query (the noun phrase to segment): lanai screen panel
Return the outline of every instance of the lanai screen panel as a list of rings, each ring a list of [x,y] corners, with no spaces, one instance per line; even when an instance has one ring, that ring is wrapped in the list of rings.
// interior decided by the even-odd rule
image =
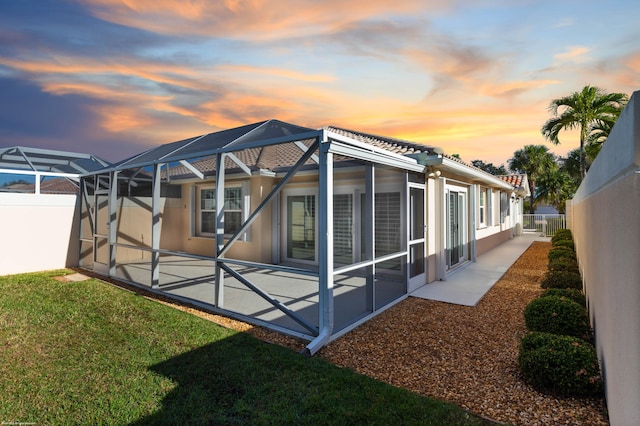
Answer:
[[[108,165],[107,162],[89,154],[23,147],[0,148],[0,192],[10,192],[35,194],[38,189],[41,194],[78,194],[79,175],[101,169]]]
[[[125,161],[110,171],[116,188],[93,197],[85,206],[86,216],[106,199],[111,199],[114,220],[106,253],[111,259],[110,272],[119,278],[200,303],[221,311],[311,339],[320,334],[320,295],[323,290],[319,272],[322,267],[320,213],[328,208],[321,204],[319,162],[322,156],[316,144],[319,133],[311,129],[271,120],[230,130],[188,139],[154,149]],[[406,295],[407,284],[406,197],[407,171],[403,168],[410,160],[358,143],[351,148],[347,139],[333,154],[332,215],[329,220],[332,231],[334,269],[329,278],[333,284],[334,332],[346,328]],[[92,241],[102,260],[105,255],[103,229],[93,239],[83,238],[84,246]],[[224,158],[224,189],[216,182],[218,161]],[[217,249],[216,233],[223,229],[223,250]],[[224,217],[224,227],[216,227],[215,218]]]
[[[407,257],[405,239],[406,227],[405,214],[405,170],[397,169],[343,158],[343,162],[337,161],[334,168],[333,225],[334,279],[335,330],[338,331],[373,313],[406,294],[406,267]],[[349,265],[363,265],[354,269]]]

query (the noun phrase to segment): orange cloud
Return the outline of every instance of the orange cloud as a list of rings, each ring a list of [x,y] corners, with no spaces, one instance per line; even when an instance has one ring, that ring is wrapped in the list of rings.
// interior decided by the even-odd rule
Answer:
[[[330,32],[348,22],[379,16],[387,16],[391,14],[416,12],[422,10],[441,11],[450,8],[450,2],[443,0],[435,0],[426,4],[420,0],[400,0],[393,2],[378,0],[347,2],[340,0],[283,0],[276,2],[265,0],[240,1],[236,0],[211,1],[205,0],[193,0],[186,2],[176,2],[172,0],[86,0],[88,8],[95,16],[110,22],[143,29],[161,34],[184,35],[218,36],[222,35],[239,39],[265,40]]]
[[[624,59],[624,64],[632,70],[632,71],[640,73],[640,51],[636,51]]]
[[[95,107],[94,110],[101,118],[101,125],[104,130],[114,133],[120,133],[138,129],[142,129],[155,123],[139,109],[131,106],[122,105],[118,106],[111,105],[108,107]]]
[[[555,54],[554,58],[559,61],[564,62],[568,61],[581,63],[589,59],[586,55],[590,52],[589,48],[582,46],[573,46],[568,48],[568,50],[562,53]]]
[[[478,87],[478,92],[487,96],[498,97],[511,97],[535,90],[551,85],[560,84],[559,80],[542,79],[544,80],[517,81],[507,82],[499,82],[495,83],[491,81],[486,81]]]

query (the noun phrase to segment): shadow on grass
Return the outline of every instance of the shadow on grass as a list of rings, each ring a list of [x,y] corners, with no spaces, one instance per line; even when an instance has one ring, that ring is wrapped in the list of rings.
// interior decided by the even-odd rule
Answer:
[[[306,358],[288,349],[264,343],[246,334],[239,333],[230,337],[193,350],[153,366],[150,370],[174,380],[176,387],[164,398],[162,409],[132,424],[137,425],[180,424],[401,424],[483,424],[480,420],[451,404],[429,399],[335,366],[317,358]]]

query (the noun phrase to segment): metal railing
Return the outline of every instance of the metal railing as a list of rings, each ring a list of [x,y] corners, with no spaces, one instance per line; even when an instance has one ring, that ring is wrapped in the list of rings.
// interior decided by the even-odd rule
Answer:
[[[523,214],[523,221],[522,226],[524,232],[537,233],[542,236],[549,237],[553,236],[558,229],[566,228],[566,218],[564,214]]]

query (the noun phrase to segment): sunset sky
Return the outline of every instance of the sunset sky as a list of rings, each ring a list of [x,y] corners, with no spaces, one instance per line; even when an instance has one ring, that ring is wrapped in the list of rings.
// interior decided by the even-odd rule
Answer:
[[[580,90],[587,84],[630,95],[640,87],[640,2],[629,0],[355,0],[200,0],[182,1],[160,0],[0,0],[0,147],[24,146],[92,153],[110,161],[120,160],[158,145],[188,137],[273,118],[312,128],[332,125],[439,146],[469,162],[477,158],[500,166],[526,144],[544,144],[561,156],[579,145],[576,134],[560,134],[561,145],[556,147],[542,139],[539,128],[549,118],[548,101]]]

